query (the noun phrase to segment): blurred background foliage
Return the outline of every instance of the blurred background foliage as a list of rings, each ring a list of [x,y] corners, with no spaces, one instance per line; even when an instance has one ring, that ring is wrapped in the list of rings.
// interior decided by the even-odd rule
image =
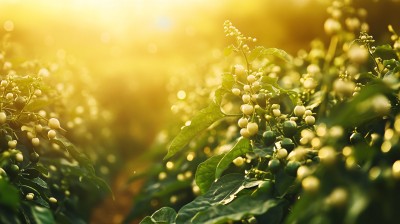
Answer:
[[[44,0],[31,1],[15,0],[0,0],[0,36],[10,32],[10,39],[14,44],[13,53],[22,60],[34,58],[46,62],[63,63],[78,69],[61,74],[65,80],[77,80],[74,87],[78,93],[88,91],[95,97],[100,110],[108,111],[111,122],[107,123],[108,132],[113,136],[111,144],[105,148],[121,159],[118,168],[111,167],[110,181],[116,195],[116,201],[108,200],[94,213],[94,223],[108,223],[121,221],[131,205],[131,196],[139,186],[124,186],[128,177],[152,164],[139,158],[149,147],[158,133],[171,120],[177,120],[171,112],[171,103],[180,97],[176,92],[206,81],[206,77],[217,76],[220,68],[211,69],[213,63],[224,61],[223,50],[231,41],[224,35],[222,27],[224,20],[229,19],[244,33],[258,39],[257,45],[280,48],[294,55],[300,49],[309,48],[310,41],[317,37],[327,40],[323,32],[323,25],[327,17],[326,8],[328,0],[255,0],[251,1],[235,0],[204,1],[200,0],[62,0],[58,1]],[[386,30],[388,24],[393,24],[397,30],[400,19],[400,2],[385,0],[377,1],[359,1],[354,2],[366,8],[368,12],[367,22],[370,26],[370,34],[374,36],[378,43],[387,41],[391,38]],[[99,126],[93,123],[87,131],[96,134],[84,144],[96,141]],[[109,212],[105,218],[104,208]],[[80,94],[71,97],[71,101]],[[159,154],[164,155],[166,150]]]

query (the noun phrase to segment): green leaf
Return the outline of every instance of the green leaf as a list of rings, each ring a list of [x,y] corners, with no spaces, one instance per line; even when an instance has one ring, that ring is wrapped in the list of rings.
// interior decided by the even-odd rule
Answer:
[[[207,209],[196,214],[191,221],[192,223],[213,224],[218,224],[227,223],[230,221],[239,221],[246,217],[250,215],[260,215],[265,213],[269,210],[278,206],[279,206],[279,201],[274,199],[266,200],[262,200],[258,198],[251,197],[250,195],[245,195],[236,199],[231,203],[227,205],[216,204],[216,205]],[[282,210],[282,206],[278,208]]]
[[[281,59],[285,61],[286,62],[291,62],[292,60],[292,56],[291,56],[283,50],[275,48],[268,48],[263,51],[263,55],[272,55]]]
[[[387,44],[383,45],[381,45],[376,47],[376,49],[373,54],[374,54],[375,57],[379,57],[385,60],[388,59],[397,58],[396,52],[392,47],[391,45]]]
[[[371,85],[365,86],[353,99],[348,102],[340,104],[336,106],[332,109],[331,113],[336,115],[328,122],[332,122],[331,125],[341,125],[344,127],[357,127],[362,123],[380,116],[370,108],[372,108],[371,100],[374,96],[382,94],[384,95],[388,94],[389,95],[391,94],[391,90],[388,86],[381,82],[376,82]]]
[[[358,187],[352,186],[352,196],[350,200],[350,205],[346,215],[344,221],[347,224],[356,223],[357,219],[360,215],[367,207],[369,202],[370,202],[369,197],[369,196],[364,193],[363,190]]]
[[[248,57],[248,60],[251,61],[255,60],[256,59],[262,55],[262,53],[265,49],[265,48],[261,46],[258,46],[253,49]]]
[[[54,218],[51,210],[47,208],[36,206],[32,206],[29,208],[31,208],[32,222],[38,224],[42,224],[55,223],[55,219]]]
[[[229,46],[225,48],[223,52],[224,56],[228,56],[231,55],[235,48],[233,45],[229,45]]]
[[[210,125],[224,117],[224,114],[220,111],[220,106],[213,102],[206,108],[199,111],[193,118],[190,125],[183,127],[179,134],[173,139],[169,147],[167,155],[164,158],[164,160],[169,158],[174,155],[190,142],[190,140],[200,133],[202,131],[209,127]]]
[[[154,223],[150,216],[146,216],[139,224],[154,224]]]
[[[19,196],[19,192],[17,189],[4,179],[0,179],[0,205],[3,205],[12,209],[17,209],[19,206],[20,201]]]
[[[243,187],[244,179],[242,174],[233,173],[224,176],[212,184],[209,190],[205,194],[198,197],[196,199],[182,207],[179,211],[176,220],[177,223],[187,223],[192,219],[195,214],[208,208],[216,204],[221,203],[236,193],[238,189]]]
[[[250,140],[246,138],[240,138],[239,140],[231,150],[227,153],[225,155],[218,164],[216,168],[215,175],[215,179],[219,178],[223,172],[235,158],[244,154],[251,151],[251,149]]]
[[[169,207],[163,207],[155,212],[151,217],[149,216],[148,216],[143,220],[139,223],[142,224],[171,224],[175,223],[176,213],[174,209]]]
[[[222,88],[223,88],[230,91],[232,88],[235,82],[233,75],[230,73],[224,73],[222,76]]]
[[[225,154],[221,154],[212,157],[201,163],[199,165],[196,171],[195,178],[197,186],[200,188],[201,193],[205,193],[209,188],[214,181],[215,174],[216,168],[221,159],[223,158]]]
[[[285,61],[286,62],[291,62],[292,60],[292,56],[291,56],[283,50],[282,49],[274,48],[265,48],[261,46],[259,46],[254,49],[254,51],[253,49],[249,57],[249,60],[252,61],[257,58],[265,56],[270,55],[277,57]]]
[[[53,100],[47,99],[37,99],[33,101],[32,101],[28,104],[25,106],[24,110],[29,111],[37,111],[53,103]]]
[[[295,181],[296,178],[288,175],[289,174],[286,174],[284,170],[281,169],[276,175],[275,186],[277,193],[281,196],[282,196],[289,192],[294,185],[293,185]]]

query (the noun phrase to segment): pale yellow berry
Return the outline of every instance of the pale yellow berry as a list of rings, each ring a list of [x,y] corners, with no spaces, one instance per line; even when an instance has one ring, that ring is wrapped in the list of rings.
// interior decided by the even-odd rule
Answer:
[[[52,129],[48,131],[48,138],[50,139],[54,139],[56,136],[56,131]]]
[[[15,160],[18,162],[22,162],[24,158],[22,153],[18,153],[16,154],[15,155]]]
[[[325,146],[319,150],[318,155],[322,163],[327,165],[331,165],[335,163],[336,159],[336,152],[333,148],[329,146]]]
[[[245,69],[242,65],[238,64],[234,66],[235,70],[235,75],[240,76],[244,76],[245,74]]]
[[[252,83],[256,81],[256,77],[254,75],[250,75],[247,77],[247,81],[250,83]]]
[[[50,203],[55,204],[57,203],[57,199],[53,197],[50,197],[49,200]]]
[[[296,105],[298,106],[295,106],[294,110],[294,114],[299,117],[303,116],[306,110],[306,109],[305,107],[301,105]]]
[[[277,117],[278,117],[282,114],[281,113],[280,109],[273,109],[273,111],[272,111],[274,116]]]
[[[327,203],[333,206],[337,207],[341,207],[346,204],[348,198],[348,194],[346,190],[347,189],[342,188],[338,187],[340,188],[337,188],[329,195],[327,199]]]
[[[26,194],[26,199],[29,200],[33,200],[34,198],[34,194],[33,193],[30,193]]]
[[[233,94],[237,96],[239,96],[241,92],[240,89],[236,88],[233,88],[232,91]]]
[[[283,159],[287,157],[288,155],[288,153],[286,149],[282,148],[280,149],[276,152],[276,157],[279,159]]]
[[[252,115],[254,111],[254,107],[251,105],[249,104],[245,104],[241,106],[241,108],[242,112],[246,115]]]
[[[248,123],[248,122],[247,118],[243,118],[243,117],[239,119],[238,122],[238,126],[241,128],[246,128]]]
[[[17,144],[17,140],[10,140],[12,141],[8,141],[8,147],[12,149],[15,149]]]
[[[52,129],[59,129],[60,127],[60,123],[58,119],[56,118],[50,118],[48,122],[48,126]]]
[[[330,18],[326,20],[324,24],[324,29],[327,34],[334,34],[338,33],[341,29],[342,28],[340,22],[337,21],[337,20]]]
[[[39,138],[32,138],[31,143],[32,141],[32,145],[36,147],[40,145],[40,141]]]
[[[241,136],[243,136],[245,138],[249,138],[251,136],[247,129],[248,128],[242,128],[240,131]]]
[[[400,160],[398,160],[394,162],[392,168],[392,174],[394,178],[399,179],[400,179]]]
[[[4,124],[6,122],[7,118],[7,116],[5,112],[0,112],[0,124]]]
[[[238,157],[236,158],[232,161],[235,165],[239,167],[243,165],[245,161],[246,160],[242,157]]]
[[[313,193],[319,190],[320,183],[319,179],[313,176],[307,176],[309,177],[305,177],[302,181],[302,186],[304,190],[304,191],[308,192]]]
[[[250,135],[250,136],[255,135],[258,131],[258,124],[254,122],[249,122],[247,125],[247,130]]]
[[[245,103],[249,103],[251,100],[251,96],[247,94],[244,94],[242,97],[243,102]]]
[[[305,117],[305,121],[307,125],[314,125],[315,123],[315,117],[310,115]]]

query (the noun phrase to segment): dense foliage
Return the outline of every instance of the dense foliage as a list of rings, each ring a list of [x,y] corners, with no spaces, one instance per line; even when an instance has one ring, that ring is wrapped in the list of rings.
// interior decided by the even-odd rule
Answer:
[[[141,223],[224,223],[232,222],[253,223],[396,223],[397,217],[400,183],[400,113],[399,109],[400,47],[400,38],[392,26],[387,27],[392,42],[377,46],[374,38],[368,34],[368,25],[365,21],[367,13],[364,9],[354,8],[349,1],[334,1],[328,9],[329,16],[324,25],[324,30],[330,38],[329,46],[319,40],[312,41],[310,51],[301,50],[296,56],[291,56],[281,49],[252,46],[257,39],[245,36],[227,20],[224,25],[226,36],[233,38],[234,43],[223,51],[233,64],[221,75],[220,84],[217,88],[215,82],[193,84],[194,93],[178,91],[178,100],[172,109],[184,119],[184,126],[179,129],[171,128],[157,147],[162,148],[168,144],[168,152],[163,165],[152,169],[152,174],[144,185],[142,192],[137,198],[128,220],[140,217],[152,210],[159,209],[150,216],[146,216]],[[198,102],[205,108],[201,109],[194,102]],[[196,90],[202,84],[201,92]]]
[[[68,66],[61,63],[46,64],[36,61],[22,61],[15,44],[9,40],[10,35],[5,35],[0,49],[0,133],[0,223],[86,223],[90,214],[90,208],[104,195],[109,193],[107,183],[97,176],[92,162],[83,152],[97,149],[100,157],[101,148],[94,143],[87,142],[88,135],[82,135],[82,128],[88,129],[95,118],[97,122],[105,120],[95,116],[93,111],[97,110],[95,102],[86,99],[91,97],[89,89],[84,93],[77,91],[79,79],[67,80]],[[77,94],[86,96],[82,101],[76,100],[70,101]],[[82,113],[86,109],[93,113],[87,114],[91,119]],[[74,146],[77,142],[81,147]],[[84,77],[82,72],[80,77]]]

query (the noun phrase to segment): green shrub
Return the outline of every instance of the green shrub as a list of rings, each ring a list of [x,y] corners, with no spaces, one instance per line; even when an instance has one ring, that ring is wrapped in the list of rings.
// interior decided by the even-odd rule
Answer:
[[[150,216],[146,216],[141,223],[360,223],[396,223],[400,188],[400,116],[399,112],[400,40],[393,28],[389,26],[392,42],[384,45],[376,45],[374,38],[368,34],[368,26],[365,22],[366,10],[354,8],[348,1],[335,1],[328,9],[329,16],[324,25],[325,32],[331,37],[328,47],[320,40],[312,41],[310,51],[300,50],[297,56],[292,56],[280,49],[258,46],[252,47],[255,38],[245,36],[227,20],[224,24],[225,34],[235,40],[224,52],[226,56],[233,57],[233,65],[222,75],[220,87],[205,86],[204,91],[211,90],[205,97],[198,96],[200,102],[207,100],[209,95],[213,96],[206,107],[193,115],[170,142],[164,164],[153,170],[153,176],[149,178],[135,202],[127,221],[137,218],[153,209],[159,209]]]

